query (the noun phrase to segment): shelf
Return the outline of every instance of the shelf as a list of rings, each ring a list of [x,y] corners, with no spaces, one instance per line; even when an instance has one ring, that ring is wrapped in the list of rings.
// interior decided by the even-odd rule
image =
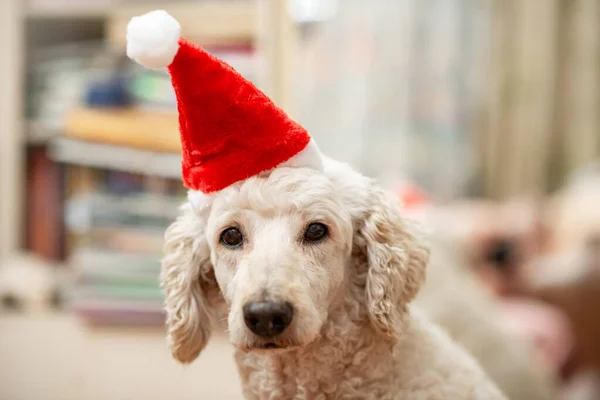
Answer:
[[[51,159],[58,162],[97,168],[122,171],[158,177],[177,179],[181,179],[181,156],[171,153],[163,153],[105,144],[95,143],[61,137],[53,139],[49,142],[48,154]]]
[[[255,1],[249,0],[209,0],[201,2],[185,3],[179,2],[164,4],[162,8],[168,11],[172,15],[178,20],[182,28],[182,33],[185,37],[202,45],[209,44],[224,44],[247,43],[255,41],[258,23],[258,8]],[[125,48],[125,39],[126,25],[132,17],[146,13],[153,10],[161,8],[151,3],[143,5],[130,5],[117,7],[115,11],[111,12],[107,25],[106,32],[107,41],[114,47]]]
[[[75,6],[66,3],[53,5],[45,4],[31,5],[25,9],[24,18],[34,21],[43,20],[106,20],[106,39],[110,45],[121,48],[125,48],[125,37],[126,25],[132,17],[143,14],[156,9],[165,9],[180,22],[183,34],[190,39],[198,42],[203,45],[208,44],[214,45],[244,43],[254,42],[258,23],[258,14],[255,0],[206,0],[202,1],[177,1],[173,2],[159,1],[140,2],[136,4],[122,4],[116,1],[108,1],[97,4]]]
[[[29,0],[24,9],[24,14],[27,18],[38,19],[107,19],[117,10],[124,8],[131,8],[131,4],[124,4],[128,0],[97,0],[80,2],[67,0]],[[167,9],[175,3],[175,7],[181,7],[181,5],[188,5],[192,2],[183,0],[172,2],[153,0],[142,0],[137,2],[134,7],[146,10],[141,13],[155,9]]]
[[[36,121],[27,121],[25,125],[26,127],[26,136],[28,145],[42,145],[46,143],[50,140],[60,135],[60,131],[56,129],[52,128],[46,128],[40,123]]]
[[[129,147],[145,150],[179,154],[181,149],[177,115],[173,113],[147,111],[135,109],[92,109],[81,108],[71,111],[67,116],[63,136],[68,138],[105,144]]]
[[[38,6],[25,9],[25,17],[32,20],[57,19],[104,19],[108,17],[107,8],[93,7],[80,7],[80,8],[69,6]]]
[[[23,9],[25,17],[35,20],[46,19],[100,19],[108,17],[107,11],[115,6],[116,0],[97,0],[81,2],[82,1],[58,0],[28,0],[23,1],[24,5]]]

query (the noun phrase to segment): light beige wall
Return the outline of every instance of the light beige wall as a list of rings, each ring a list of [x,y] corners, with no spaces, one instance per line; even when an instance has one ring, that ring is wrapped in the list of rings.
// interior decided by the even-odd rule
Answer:
[[[22,232],[21,225],[23,173],[23,148],[22,141],[24,137],[20,119],[21,105],[21,78],[22,42],[20,8],[22,0],[0,0],[0,50],[3,58],[0,64],[0,257],[4,257],[19,246]]]

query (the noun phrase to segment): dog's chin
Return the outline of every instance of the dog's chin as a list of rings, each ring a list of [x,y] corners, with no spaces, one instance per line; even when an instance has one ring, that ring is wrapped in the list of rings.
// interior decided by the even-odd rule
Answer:
[[[276,353],[283,353],[295,350],[300,349],[313,342],[316,338],[316,336],[310,340],[302,341],[286,337],[275,338],[271,339],[253,338],[248,338],[248,340],[241,343],[233,343],[235,347],[244,352],[263,353],[275,354]]]
[[[284,342],[276,340],[253,340],[246,343],[234,343],[235,347],[244,352],[263,353],[281,353],[290,351],[298,348],[301,346],[297,343],[292,343],[288,341]]]
[[[292,351],[300,347],[296,345],[279,345],[273,342],[265,342],[267,343],[262,343],[255,346],[249,348],[246,352],[250,352],[258,354],[280,354]]]
[[[317,340],[320,336],[319,330],[315,329],[298,331],[295,327],[292,327],[281,335],[271,338],[265,338],[255,335],[247,329],[234,330],[230,330],[229,338],[234,347],[243,352],[262,353],[270,353],[270,354],[287,352],[304,348]]]

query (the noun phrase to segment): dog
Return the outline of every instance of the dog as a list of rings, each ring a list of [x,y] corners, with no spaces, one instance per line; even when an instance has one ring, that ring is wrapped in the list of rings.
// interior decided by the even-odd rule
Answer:
[[[547,363],[542,362],[541,352],[531,343],[507,327],[505,311],[501,301],[488,291],[480,282],[469,266],[468,258],[452,238],[440,232],[432,232],[430,238],[432,252],[428,270],[428,278],[419,292],[414,304],[426,313],[427,317],[444,329],[450,337],[466,349],[477,361],[486,373],[511,400],[549,400],[557,398],[556,393],[558,386],[553,371]],[[539,324],[546,328],[548,324]]]
[[[411,304],[425,279],[430,252],[416,226],[404,218],[394,196],[346,164],[325,158],[324,171],[281,167],[237,183],[214,195],[200,207],[191,200],[182,206],[180,217],[167,229],[161,279],[166,298],[168,344],[174,358],[183,363],[193,362],[207,344],[214,326],[225,320],[230,341],[236,347],[235,358],[242,379],[244,396],[249,399],[506,399],[471,356]]]
[[[543,254],[533,265],[527,280],[531,294],[562,310],[570,320],[573,331],[575,346],[569,365],[569,378],[566,384],[566,399],[597,399],[600,395],[600,344],[598,339],[600,332],[600,314],[595,306],[600,299],[600,215],[597,211],[597,205],[600,199],[600,163],[593,162],[574,172],[566,184],[547,201],[545,213],[551,233]]]
[[[66,288],[67,276],[63,267],[49,262],[32,253],[16,253],[7,258],[0,261],[0,312],[20,312],[29,313],[46,312],[58,308],[61,304],[63,299],[62,295]]]
[[[524,292],[527,266],[537,255],[535,249],[545,234],[543,221],[538,221],[534,203],[518,199],[505,203],[468,199],[442,205],[435,204],[410,211],[409,216],[418,220],[430,230],[429,239],[432,243],[432,254],[428,269],[429,277],[420,291],[415,304],[425,311],[429,317],[474,356],[488,375],[510,399],[553,399],[559,388],[563,370],[568,367],[573,341],[569,320],[560,310],[539,300]]]

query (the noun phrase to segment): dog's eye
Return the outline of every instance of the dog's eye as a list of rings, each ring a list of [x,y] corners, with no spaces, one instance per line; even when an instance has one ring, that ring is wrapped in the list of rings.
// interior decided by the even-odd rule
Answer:
[[[241,246],[243,242],[243,235],[238,229],[234,228],[229,228],[222,232],[220,238],[220,242],[227,247],[232,248],[236,248]]]
[[[304,234],[304,240],[308,242],[318,242],[326,238],[328,234],[328,230],[327,226],[321,223],[311,223],[306,230]]]

